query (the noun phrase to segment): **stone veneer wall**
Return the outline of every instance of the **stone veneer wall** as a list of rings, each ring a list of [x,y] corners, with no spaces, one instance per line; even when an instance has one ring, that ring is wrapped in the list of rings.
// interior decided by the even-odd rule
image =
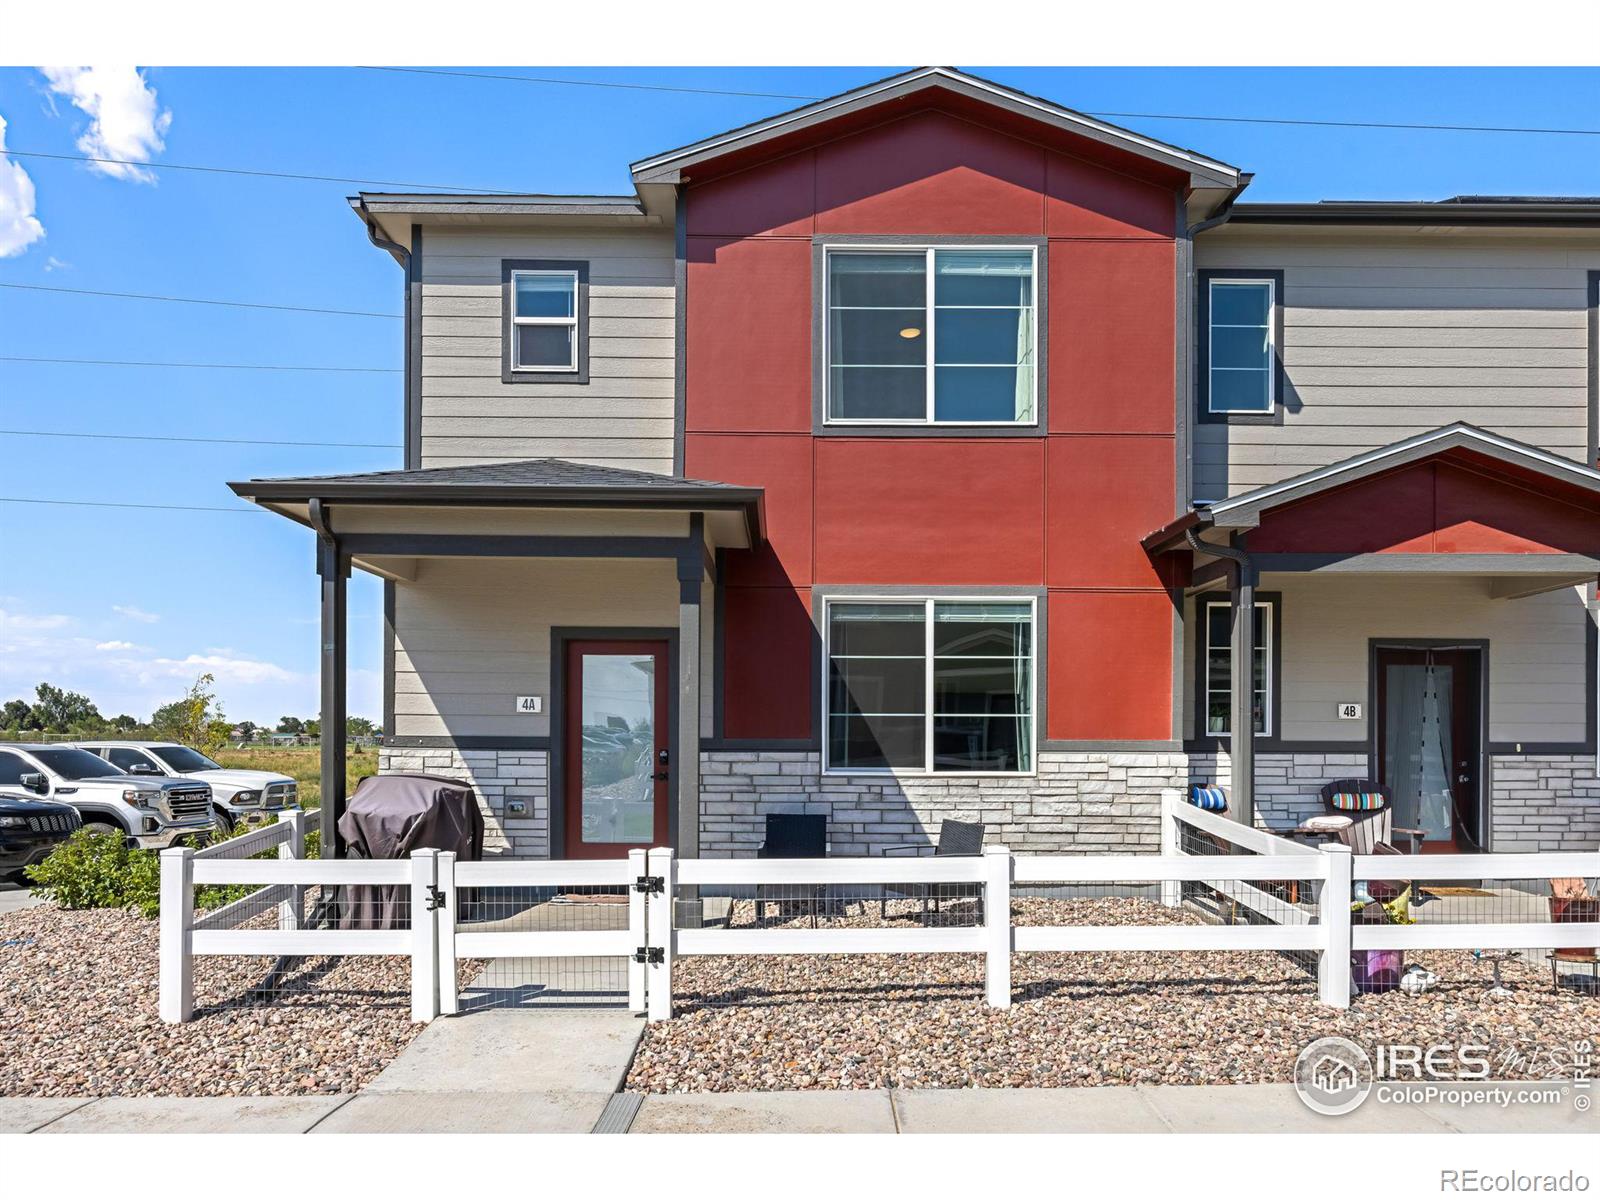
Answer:
[[[1600,849],[1600,779],[1596,779],[1595,755],[1494,755],[1491,759],[1491,850],[1506,853],[1529,851],[1591,851]]]
[[[384,747],[379,752],[379,773],[416,772],[461,778],[474,785],[485,820],[485,856],[550,858],[550,825],[547,752],[540,750],[457,750],[449,748],[420,748]],[[510,801],[523,801],[526,811],[519,815],[508,815],[505,808]]]
[[[981,820],[987,825],[987,840],[1022,853],[1159,853],[1159,817],[1162,796],[1182,797],[1188,780],[1188,756],[1181,753],[1041,753],[1037,776],[1009,778],[896,778],[872,775],[822,776],[817,752],[721,751],[701,754],[702,796],[701,851],[708,857],[752,856],[763,839],[766,813],[809,812],[828,815],[831,854],[870,855],[884,845],[931,843],[942,819]]]
[[[1280,753],[1258,753],[1256,757],[1256,781],[1255,824],[1258,828],[1275,830],[1292,829],[1307,817],[1324,811],[1319,789],[1333,779],[1365,776],[1368,769],[1366,754]],[[1189,776],[1194,784],[1229,784],[1230,758],[1226,752],[1189,754]]]

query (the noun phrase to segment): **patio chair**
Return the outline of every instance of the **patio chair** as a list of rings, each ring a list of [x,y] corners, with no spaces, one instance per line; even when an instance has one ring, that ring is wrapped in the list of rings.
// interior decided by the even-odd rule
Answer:
[[[756,858],[821,859],[826,857],[827,843],[826,816],[818,814],[773,813],[766,816],[766,839],[756,852]],[[794,903],[809,910],[813,927],[817,924],[818,909],[826,898],[826,885],[757,884],[755,905],[757,925],[764,924],[767,903],[776,904],[781,915],[785,903]]]
[[[1335,834],[1356,855],[1395,855],[1407,853],[1394,844],[1393,836],[1400,833],[1408,839],[1411,854],[1416,852],[1423,830],[1394,826],[1389,788],[1380,782],[1362,778],[1334,779],[1323,786],[1320,794],[1328,811],[1351,818],[1351,824]],[[1367,893],[1373,900],[1383,903],[1391,902],[1410,888],[1413,898],[1418,894],[1410,881],[1382,880],[1367,882]]]
[[[1553,878],[1549,881],[1552,894],[1549,900],[1552,923],[1573,923],[1600,922],[1600,898],[1593,896],[1582,878]],[[1590,969],[1590,988],[1600,987],[1600,949],[1592,947],[1555,948],[1551,954],[1552,986],[1559,990],[1560,963],[1587,965]]]
[[[931,847],[925,843],[890,845],[880,848],[882,856],[923,856],[931,850],[932,856],[978,856],[982,854],[985,831],[985,823],[945,820],[941,822],[937,844]],[[884,885],[880,896],[880,920],[887,920],[887,901],[890,894],[920,899],[922,903],[921,915],[924,926],[931,924],[931,916],[939,914],[941,901],[948,899],[972,899],[981,895],[981,885],[974,883]]]

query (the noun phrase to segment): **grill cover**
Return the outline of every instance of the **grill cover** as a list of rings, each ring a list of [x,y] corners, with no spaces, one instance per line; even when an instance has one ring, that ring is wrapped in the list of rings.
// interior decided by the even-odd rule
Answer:
[[[484,821],[471,785],[458,779],[420,774],[388,774],[364,778],[351,796],[337,826],[353,857],[376,859],[404,858],[420,848],[454,852],[461,861],[481,859],[484,836]],[[388,929],[408,925],[403,902],[409,888],[397,886],[354,886],[341,889],[345,894],[338,921],[341,928]]]

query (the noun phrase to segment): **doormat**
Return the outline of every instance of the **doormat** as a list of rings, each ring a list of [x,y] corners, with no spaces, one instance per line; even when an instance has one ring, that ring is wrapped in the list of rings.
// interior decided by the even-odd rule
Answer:
[[[1495,893],[1484,889],[1467,886],[1423,886],[1420,890],[1427,894],[1438,897],[1493,897]]]
[[[604,893],[562,893],[555,896],[551,902],[559,904],[589,904],[612,905],[627,905],[630,899],[626,894]]]

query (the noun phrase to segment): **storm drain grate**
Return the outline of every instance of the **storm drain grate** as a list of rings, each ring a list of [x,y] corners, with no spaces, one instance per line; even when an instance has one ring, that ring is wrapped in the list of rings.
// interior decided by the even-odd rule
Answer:
[[[641,1093],[621,1092],[611,1096],[591,1132],[595,1134],[624,1134],[628,1132],[642,1104],[643,1097]]]

